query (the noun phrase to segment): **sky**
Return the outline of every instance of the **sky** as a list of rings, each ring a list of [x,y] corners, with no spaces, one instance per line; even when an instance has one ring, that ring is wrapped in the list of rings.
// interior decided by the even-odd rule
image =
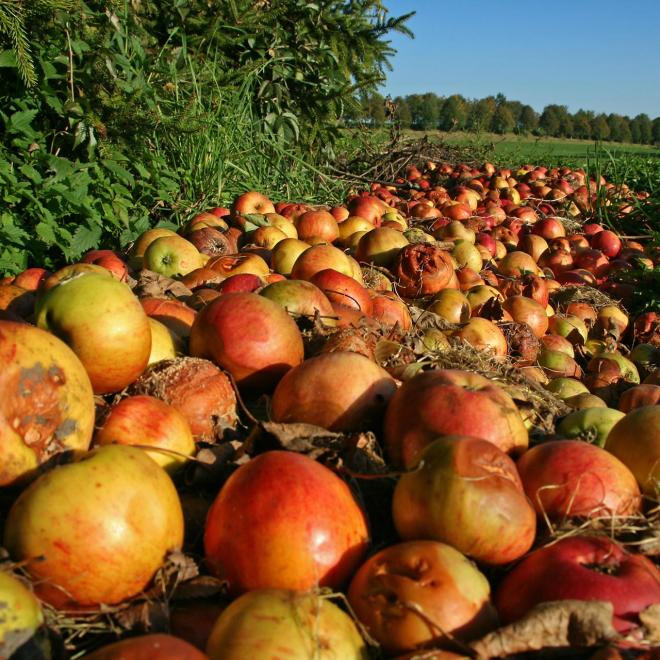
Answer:
[[[551,103],[566,105],[572,114],[580,109],[633,116],[644,112],[652,118],[660,116],[660,0],[555,0],[551,2],[516,0],[384,0],[383,4],[393,16],[417,11],[407,24],[415,36],[414,40],[396,33],[387,36],[397,53],[391,60],[392,68],[380,93],[395,96],[429,92],[445,97],[456,93],[468,98],[481,98],[501,92],[509,99],[531,105],[538,112]]]

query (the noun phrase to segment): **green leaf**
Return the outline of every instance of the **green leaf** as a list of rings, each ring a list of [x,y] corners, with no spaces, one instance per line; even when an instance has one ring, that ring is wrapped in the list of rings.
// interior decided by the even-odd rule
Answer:
[[[21,133],[25,134],[29,132],[32,133],[31,128],[31,123],[38,113],[38,110],[23,110],[12,114],[9,119],[9,129]]]
[[[26,164],[19,168],[19,171],[27,178],[36,184],[41,184],[43,180],[42,176],[37,169],[30,165]]]
[[[5,50],[0,52],[0,68],[17,68],[17,61],[15,56],[13,52],[9,50]]]
[[[101,240],[102,234],[102,230],[100,226],[96,225],[94,226],[80,225],[75,231],[73,235],[73,239],[69,248],[71,253],[76,256],[83,254],[85,252],[98,246]]]
[[[113,160],[103,160],[102,162],[105,168],[121,180],[127,184],[132,186],[135,184],[135,180],[132,174],[126,169]]]
[[[57,241],[53,226],[45,222],[40,222],[35,226],[35,231],[38,237],[47,245],[54,245]]]

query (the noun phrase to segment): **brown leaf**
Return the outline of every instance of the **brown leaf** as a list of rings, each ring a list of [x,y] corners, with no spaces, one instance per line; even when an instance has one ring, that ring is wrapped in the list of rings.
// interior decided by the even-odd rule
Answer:
[[[136,629],[153,632],[168,632],[169,626],[169,609],[166,603],[158,601],[147,601],[143,602],[138,602],[114,614],[113,618],[119,626],[127,630],[131,630]]]
[[[169,297],[180,298],[186,298],[192,295],[192,291],[179,281],[173,279],[149,270],[142,270],[138,275],[138,279],[134,291],[138,297],[150,297],[165,298]]]
[[[546,648],[569,647],[586,647],[612,640],[618,636],[612,624],[613,606],[610,602],[596,601],[563,600],[536,605],[523,619],[498,629],[470,645],[479,658],[503,657],[512,654],[540,650]]]
[[[198,576],[177,586],[172,597],[175,601],[202,598],[208,598],[225,592],[226,582],[211,576],[204,575]]]
[[[645,638],[651,643],[660,645],[660,604],[653,604],[639,614],[639,618],[645,629]]]

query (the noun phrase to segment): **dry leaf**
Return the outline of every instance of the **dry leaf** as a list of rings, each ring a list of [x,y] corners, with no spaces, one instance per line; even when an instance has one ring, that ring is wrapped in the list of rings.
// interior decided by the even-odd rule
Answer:
[[[479,658],[504,657],[511,654],[540,650],[546,648],[571,647],[586,647],[612,640],[618,636],[612,624],[613,606],[610,602],[566,600],[538,604],[523,619],[498,629],[470,645],[474,650]]]
[[[639,614],[639,618],[645,629],[645,639],[654,644],[660,645],[660,604],[654,604],[649,607]]]
[[[143,270],[139,272],[138,279],[134,291],[139,298],[145,297],[168,298],[166,297],[182,298],[186,298],[192,295],[192,291],[179,281],[173,279],[149,270]]]
[[[225,592],[227,584],[226,582],[211,576],[204,575],[196,577],[177,586],[174,592],[172,599],[176,601],[212,597]]]

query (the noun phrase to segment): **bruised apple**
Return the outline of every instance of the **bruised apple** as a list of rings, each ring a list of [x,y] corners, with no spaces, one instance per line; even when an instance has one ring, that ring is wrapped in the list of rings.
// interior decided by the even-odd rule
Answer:
[[[638,614],[650,606],[660,602],[660,572],[648,558],[628,551],[607,537],[586,537],[576,536],[563,538],[550,545],[537,549],[526,557],[505,576],[495,594],[495,604],[503,623],[509,623],[519,619],[535,605],[544,602],[569,599],[586,601],[595,600],[611,602],[614,609],[613,624],[619,632],[624,632],[638,623]]]
[[[147,658],[151,660],[208,660],[205,654],[187,642],[172,635],[160,633],[154,633],[125,639],[102,647],[84,656],[86,660],[142,660]]]
[[[336,431],[347,431],[373,427],[380,419],[387,403],[396,390],[395,381],[384,369],[363,355],[346,350],[322,354],[306,360],[300,365],[290,370],[277,385],[273,394],[271,405],[272,420],[279,422],[305,422]]]
[[[205,307],[199,312],[191,330],[189,348],[192,356],[210,359],[231,373],[239,387],[254,390],[267,390],[273,387],[288,370],[302,362],[304,355],[302,336],[295,322],[281,305],[260,295],[252,293],[234,293],[220,296]]]
[[[496,626],[496,614],[490,602],[490,587],[487,579],[466,557],[450,545],[430,540],[403,542],[387,547],[368,559],[355,574],[348,591],[349,602],[358,619],[388,655],[398,654],[424,646],[438,647],[450,640],[468,641],[487,633]]]
[[[67,450],[87,450],[91,442],[95,417],[94,398],[90,380],[80,360],[64,342],[48,332],[24,323],[0,320],[0,445],[3,458],[0,462],[0,486],[5,486],[26,475],[59,452]]]
[[[302,590],[320,587],[339,588],[352,574],[366,553],[369,537],[365,517],[345,482],[327,468],[304,455],[285,451],[269,451],[240,466],[223,485],[208,514],[204,536],[205,557],[212,573],[227,582],[230,593],[237,594],[254,589],[276,588]]]
[[[528,432],[513,399],[499,387],[483,376],[459,370],[434,370],[418,374],[404,383],[391,399],[386,412],[384,424],[385,447],[393,466],[409,468],[415,465],[423,448],[439,435],[464,435],[488,440],[505,452],[520,452],[528,446]]]
[[[433,441],[419,456],[420,463],[416,469],[401,476],[395,488],[392,506],[393,519],[399,536],[406,540],[432,539],[447,543],[473,559],[489,564],[505,564],[518,558],[530,549],[534,539],[536,528],[536,514],[525,493],[513,460],[493,444],[485,440],[464,436],[445,436]]]
[[[278,658],[328,660],[367,660],[369,656],[367,648],[350,616],[331,601],[319,594],[281,589],[256,589],[239,597],[226,608],[215,623],[207,644],[206,650],[210,660],[242,660],[264,658]]]
[[[168,474],[140,449],[117,444],[92,450],[75,462],[57,467],[41,476],[22,492],[9,511],[4,530],[4,544],[13,560],[22,562],[34,581],[36,596],[60,609],[118,604],[144,590],[163,563],[169,550],[181,547],[183,540],[183,515],[178,495]]]

